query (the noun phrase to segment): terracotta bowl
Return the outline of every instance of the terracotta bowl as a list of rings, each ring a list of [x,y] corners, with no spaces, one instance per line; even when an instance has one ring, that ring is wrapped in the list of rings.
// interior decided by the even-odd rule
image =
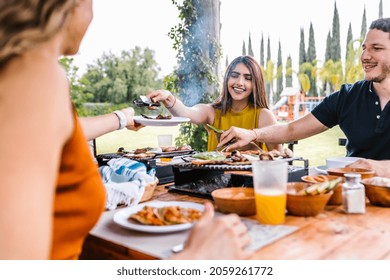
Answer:
[[[324,210],[325,207],[330,198],[333,194],[333,191],[323,194],[311,195],[307,195],[302,192],[304,189],[313,184],[302,182],[292,182],[288,183],[287,190],[287,203],[286,207],[289,214],[296,216],[315,216]]]
[[[390,207],[390,184],[386,183],[386,181],[390,180],[390,179],[387,178],[375,177],[374,178],[370,178],[362,180],[362,182],[365,186],[365,193],[368,199],[372,205],[386,207]],[[380,180],[383,179],[385,180]]]
[[[144,193],[139,203],[147,201],[151,199],[157,186],[158,182],[159,182],[157,178],[156,177],[155,181],[150,183],[146,185]]]
[[[241,216],[247,216],[256,214],[256,209],[254,192],[253,188],[237,187],[230,188],[225,188],[214,190],[211,194],[218,210],[223,213],[235,213]]]
[[[330,205],[341,205],[343,197],[342,196],[342,185],[345,181],[344,177],[341,182],[333,189],[333,194],[330,198],[327,204]],[[314,184],[315,183],[319,183],[323,181],[323,178],[325,178],[329,181],[334,180],[340,177],[341,176],[329,175],[322,175],[312,176],[306,175],[308,176],[303,176],[302,175],[301,180],[305,182]]]
[[[328,174],[331,175],[339,176],[343,177],[345,173],[356,173],[361,174],[361,177],[362,179],[369,178],[373,177],[375,175],[375,171],[374,171],[370,169],[358,168],[349,168],[346,167],[342,168],[331,168],[327,169]]]

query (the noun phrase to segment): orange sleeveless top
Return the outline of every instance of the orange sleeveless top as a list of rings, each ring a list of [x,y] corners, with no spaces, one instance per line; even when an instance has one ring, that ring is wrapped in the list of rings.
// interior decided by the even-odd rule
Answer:
[[[88,233],[95,224],[104,210],[105,202],[105,190],[100,176],[97,167],[94,162],[85,137],[83,133],[78,119],[75,112],[75,124],[74,133],[66,144],[63,149],[58,177],[54,203],[52,243],[51,250],[51,259],[77,259],[80,255],[83,243]]]

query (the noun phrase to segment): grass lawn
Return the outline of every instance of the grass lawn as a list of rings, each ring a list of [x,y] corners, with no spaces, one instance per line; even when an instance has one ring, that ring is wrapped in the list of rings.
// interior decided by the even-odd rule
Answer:
[[[179,126],[171,127],[154,127],[151,126],[143,128],[137,132],[130,131],[125,129],[119,131],[115,131],[101,137],[96,140],[97,144],[97,154],[116,152],[119,147],[123,147],[127,150],[131,150],[136,148],[149,147],[157,147],[157,135],[164,134],[172,134],[175,139],[179,134]],[[326,158],[337,156],[345,156],[345,147],[338,145],[338,139],[345,136],[338,126],[323,133],[303,140],[298,141],[298,144],[294,146],[294,154],[309,160],[310,166],[315,166],[324,165]]]

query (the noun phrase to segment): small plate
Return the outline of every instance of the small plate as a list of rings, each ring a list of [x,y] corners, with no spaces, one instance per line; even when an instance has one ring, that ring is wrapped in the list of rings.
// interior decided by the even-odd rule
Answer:
[[[147,119],[141,116],[134,116],[134,121],[141,124],[141,125],[148,126],[175,126],[185,122],[189,122],[190,120],[189,118],[181,117],[173,117],[170,119]]]
[[[128,207],[119,211],[114,215],[113,220],[115,223],[125,228],[137,231],[155,233],[163,233],[180,231],[188,229],[192,227],[194,223],[189,223],[174,225],[158,226],[144,225],[130,219],[129,220],[130,215],[135,213],[141,210],[145,206],[159,207],[174,206],[178,206],[186,208],[191,208],[196,209],[203,212],[205,207],[201,204],[189,202],[177,201],[149,201],[151,202],[142,203],[132,207]]]
[[[328,169],[326,165],[321,165],[323,166],[317,166],[316,165],[315,170],[321,174],[328,175],[327,169]]]

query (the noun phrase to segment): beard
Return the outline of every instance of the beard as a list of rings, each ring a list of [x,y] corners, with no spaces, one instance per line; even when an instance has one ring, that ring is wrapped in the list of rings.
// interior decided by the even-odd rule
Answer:
[[[377,76],[369,77],[368,78],[366,73],[365,77],[366,80],[374,82],[379,83],[383,81],[389,76],[390,72],[390,65],[382,65],[381,69],[381,73]]]

